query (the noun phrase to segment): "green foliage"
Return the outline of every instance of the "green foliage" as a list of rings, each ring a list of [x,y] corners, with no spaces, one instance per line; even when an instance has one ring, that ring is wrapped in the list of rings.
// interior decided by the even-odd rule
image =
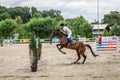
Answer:
[[[112,25],[112,27],[110,31],[110,35],[113,35],[111,36],[115,35],[120,36],[120,12],[116,11],[112,11],[108,14],[104,15],[104,20],[103,18],[102,23],[106,23],[110,25]]]
[[[42,46],[42,44],[41,44],[39,39],[37,39],[36,40],[34,34],[32,34],[30,39],[29,46],[30,50],[32,50],[34,54],[35,58],[35,60],[41,59],[40,58]],[[37,40],[38,40],[38,49],[37,46]]]
[[[102,35],[103,36],[109,36],[109,34],[107,30],[105,28]]]
[[[45,18],[34,18],[29,21],[28,24],[29,31],[33,33],[37,36],[41,37],[45,36],[43,37],[47,36],[47,38],[50,34],[52,30],[52,28],[53,30],[56,24],[57,24],[55,20],[49,17]]]
[[[0,22],[0,32],[1,36],[5,38],[9,38],[13,36],[12,35],[14,32],[17,26],[16,22],[14,20],[10,19],[6,19],[6,20]]]
[[[35,14],[34,12],[33,18],[42,18],[42,17],[41,13],[37,12]]]
[[[30,32],[34,33],[36,36],[40,36],[42,34],[43,36],[43,33],[42,33],[44,30],[44,19],[42,18],[35,18],[31,19],[28,23],[28,27]]]
[[[6,12],[7,8],[4,6],[0,6],[0,13],[2,13]]]
[[[16,16],[15,20],[18,25],[21,24],[22,24],[22,18],[20,16]]]
[[[56,18],[55,16],[56,21],[60,21],[65,19],[61,16],[57,16]]]
[[[28,22],[31,17],[30,8],[26,7],[16,7],[14,8],[9,8],[8,11],[11,15],[11,18],[14,19],[18,16],[20,16],[22,19],[23,23],[24,23]]]
[[[34,7],[33,6],[30,10],[31,14],[31,18],[32,17],[38,12],[36,8]]]
[[[104,15],[104,20],[103,18],[102,23],[106,23],[110,25],[112,24],[112,25],[116,24],[120,25],[120,12],[116,11],[112,11],[108,14]]]
[[[19,31],[20,33],[19,28],[21,28],[22,24],[22,20],[20,16],[17,16],[15,20],[17,24],[17,29],[16,27],[15,33],[19,33]]]
[[[2,6],[0,6],[0,21],[3,20],[8,19],[6,18],[11,18],[11,16],[8,12],[8,9],[6,7]]]
[[[61,24],[63,23],[66,27],[67,26],[67,22],[64,20],[60,20],[62,21],[59,21],[57,25],[59,26],[58,28],[60,28],[60,25]]]
[[[70,25],[72,26],[70,27],[72,30],[74,37],[77,38],[79,34],[81,37],[92,37],[92,26],[88,23],[89,22],[85,20],[83,16],[79,16],[81,17],[74,18],[73,20],[67,20],[70,21],[69,24]]]
[[[19,37],[20,38],[28,38],[30,37],[29,32],[33,32],[37,35],[35,36],[44,37],[49,37],[50,33],[51,33],[52,29],[59,28],[60,28],[59,25],[60,23],[64,23],[67,26],[72,30],[73,34],[73,35],[76,39],[78,34],[79,35],[82,37],[91,37],[93,36],[92,32],[92,28],[91,24],[87,23],[89,22],[85,20],[83,16],[78,17],[76,18],[64,20],[63,16],[61,15],[61,11],[59,10],[52,10],[54,9],[39,11],[34,7],[28,8],[30,7],[19,7],[7,8],[3,6],[0,6],[0,24],[0,37],[2,37],[7,38],[8,36],[10,37],[13,33],[18,32],[20,34]],[[110,31],[111,35],[119,35],[120,31],[119,33],[120,17],[120,12],[116,11],[112,11],[108,14],[104,15],[104,20],[103,18],[102,23],[106,23],[110,25],[112,24],[114,25]],[[15,19],[16,23],[15,24],[17,23],[17,28],[13,29],[13,31],[12,31],[10,26],[13,24],[14,25],[13,21],[10,25],[10,23],[7,24],[6,23],[5,21],[1,21],[7,19]],[[96,20],[94,23],[98,23]],[[27,23],[27,26],[24,24]],[[6,24],[7,25],[4,25],[2,24]],[[6,26],[7,27],[2,27],[5,26]],[[8,27],[10,28],[5,28]]]
[[[53,32],[51,31],[57,27],[57,22],[54,18],[48,17],[46,17],[44,23],[44,35],[45,33],[44,37],[49,37],[51,32]]]
[[[116,25],[113,25],[110,31],[110,33],[112,36],[117,35],[115,36],[120,36],[120,25],[114,24]]]
[[[92,30],[92,26],[87,22],[83,23],[84,28],[83,26],[83,34],[82,32],[83,37],[90,38],[93,36]]]
[[[49,9],[51,10],[43,10],[41,13],[44,18],[48,17],[55,18],[56,18],[57,21],[63,20],[63,17],[59,14],[61,14],[61,11],[57,10]]]
[[[19,38],[20,39],[26,39],[30,38],[30,35],[27,24],[23,24],[18,28]]]
[[[47,10],[39,11],[34,7],[28,8],[30,7],[19,7],[7,8],[3,6],[0,6],[0,14],[1,12],[0,16],[0,20],[4,20],[9,18],[16,19],[17,16],[20,16],[22,20],[23,23],[27,23],[31,18],[43,18],[41,17],[45,18],[48,17],[55,18],[57,21],[64,20],[63,16],[61,16],[61,11],[57,10],[52,10],[54,9]]]
[[[11,18],[11,15],[7,12],[3,12],[5,13],[1,13],[0,16],[0,20],[3,20]]]

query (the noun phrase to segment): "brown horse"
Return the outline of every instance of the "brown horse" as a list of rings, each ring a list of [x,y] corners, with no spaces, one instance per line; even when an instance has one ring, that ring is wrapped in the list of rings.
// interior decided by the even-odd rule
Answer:
[[[66,37],[64,33],[59,30],[53,30],[50,36],[50,42],[52,45],[52,37],[57,36],[60,40],[60,44],[58,44],[56,45],[58,50],[64,54],[67,54],[60,49],[64,48],[68,48],[71,49],[76,50],[78,58],[75,62],[72,63],[78,63],[79,59],[80,61],[81,55],[84,59],[82,63],[83,65],[86,59],[87,58],[85,54],[86,49],[86,45],[90,50],[91,52],[94,57],[99,56],[95,54],[94,53],[90,45],[88,44],[84,44],[83,42],[77,41],[73,44],[69,45],[68,44],[67,38]]]

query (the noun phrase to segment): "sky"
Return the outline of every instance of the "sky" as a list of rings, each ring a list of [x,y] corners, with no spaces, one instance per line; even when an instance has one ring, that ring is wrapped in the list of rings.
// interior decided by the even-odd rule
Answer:
[[[10,7],[14,7],[18,6],[25,7],[25,6],[32,7],[32,6],[37,8],[37,10],[41,10],[39,11],[52,9],[56,10],[60,10],[61,12],[61,14],[65,19],[78,17],[81,16],[82,16],[87,20],[90,22],[94,22],[95,20],[98,21],[98,20],[101,21],[104,17],[105,14],[109,14],[111,10],[112,11],[119,11],[120,13],[120,0],[5,0],[0,0],[0,4],[1,6],[5,6],[9,8]],[[98,4],[97,6],[98,1],[99,1],[99,12],[98,11]],[[98,16],[98,12],[99,14],[99,18]]]

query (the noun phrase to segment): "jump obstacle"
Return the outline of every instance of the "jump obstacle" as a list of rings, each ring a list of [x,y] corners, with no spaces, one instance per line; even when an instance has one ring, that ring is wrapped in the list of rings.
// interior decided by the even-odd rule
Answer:
[[[114,51],[112,50],[120,51],[120,36],[114,36],[104,37],[100,36],[96,42],[96,50],[99,51]]]

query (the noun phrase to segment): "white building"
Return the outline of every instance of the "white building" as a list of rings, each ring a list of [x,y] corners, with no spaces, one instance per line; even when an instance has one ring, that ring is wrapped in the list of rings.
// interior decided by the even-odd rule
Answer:
[[[103,34],[104,29],[109,25],[107,24],[98,24],[100,25],[96,24],[91,25],[93,26],[93,35],[96,37],[102,34]]]

